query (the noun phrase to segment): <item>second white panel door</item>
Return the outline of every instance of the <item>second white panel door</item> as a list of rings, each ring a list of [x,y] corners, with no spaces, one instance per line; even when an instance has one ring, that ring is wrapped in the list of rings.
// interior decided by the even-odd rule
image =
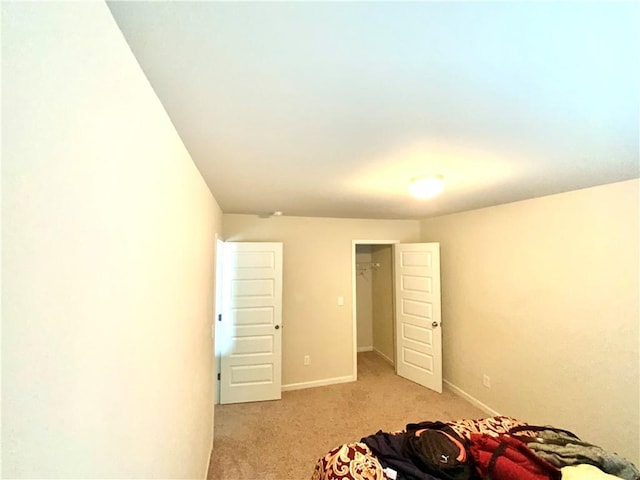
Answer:
[[[223,307],[222,326],[218,330],[223,337],[219,342],[221,358],[220,402],[224,404],[281,399],[282,281],[282,243],[226,243],[223,264]]]
[[[419,244],[394,244],[396,347],[396,368],[397,374],[438,392],[442,392],[442,345],[441,322],[439,243],[421,243]]]

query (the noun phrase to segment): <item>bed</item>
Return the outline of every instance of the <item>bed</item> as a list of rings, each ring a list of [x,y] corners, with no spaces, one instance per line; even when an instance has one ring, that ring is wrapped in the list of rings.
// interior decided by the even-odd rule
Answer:
[[[606,452],[599,447],[583,442],[570,432],[550,427],[535,427],[517,419],[505,416],[497,416],[480,419],[473,419],[443,422],[469,445],[476,446],[481,439],[491,438],[498,442],[509,440],[526,446],[522,448],[535,453],[531,456],[544,467],[541,474],[532,476],[495,469],[495,459],[492,459],[491,472],[481,469],[481,457],[479,451],[474,451],[474,478],[489,478],[493,480],[510,479],[516,480],[529,479],[561,479],[565,480],[600,479],[613,479],[640,480],[640,473],[634,465],[613,453]],[[368,437],[358,442],[348,443],[335,447],[317,461],[312,475],[311,480],[400,480],[404,478],[417,478],[436,479],[449,477],[432,474],[421,477],[399,474],[389,467],[386,459],[381,461],[367,444]],[[548,429],[552,435],[562,435],[580,445],[588,446],[592,450],[587,454],[571,452],[571,458],[566,457],[566,452],[561,452],[565,457],[558,457],[557,452],[548,452],[544,451],[552,440],[542,440],[544,429]],[[394,436],[405,432],[405,430],[388,434]],[[498,460],[498,465],[503,465],[502,460]]]

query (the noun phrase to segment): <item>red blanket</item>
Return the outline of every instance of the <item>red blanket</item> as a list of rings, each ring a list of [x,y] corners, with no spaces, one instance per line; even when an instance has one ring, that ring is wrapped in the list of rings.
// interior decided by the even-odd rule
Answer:
[[[503,436],[495,437],[483,434],[472,434],[470,450],[476,464],[477,470],[482,479],[499,480],[558,480],[562,477],[560,470],[539,457],[521,441],[509,436]]]

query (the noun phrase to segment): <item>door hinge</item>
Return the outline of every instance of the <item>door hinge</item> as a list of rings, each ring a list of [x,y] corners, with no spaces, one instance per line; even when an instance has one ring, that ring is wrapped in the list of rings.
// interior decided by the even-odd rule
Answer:
[[[221,379],[221,375],[219,372],[217,375],[217,380],[220,380]]]
[[[222,314],[218,314],[218,321],[222,321]]]

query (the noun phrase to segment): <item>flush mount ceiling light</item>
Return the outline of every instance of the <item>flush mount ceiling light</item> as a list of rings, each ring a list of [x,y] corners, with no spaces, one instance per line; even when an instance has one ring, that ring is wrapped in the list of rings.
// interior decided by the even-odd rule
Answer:
[[[417,198],[422,199],[432,198],[442,192],[444,188],[444,178],[440,175],[430,175],[432,176],[419,177],[412,179],[409,184],[408,189],[411,194],[412,195]]]

